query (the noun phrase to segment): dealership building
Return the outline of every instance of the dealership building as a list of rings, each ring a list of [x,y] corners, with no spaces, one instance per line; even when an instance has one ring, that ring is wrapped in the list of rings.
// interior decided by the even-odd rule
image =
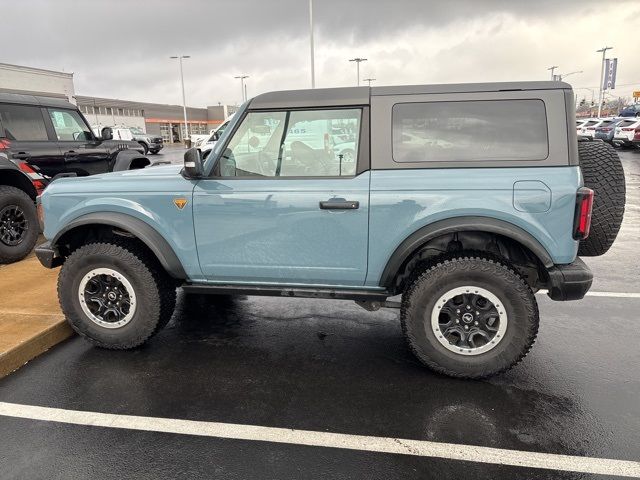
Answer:
[[[167,143],[182,142],[185,137],[185,126],[183,109],[181,105],[162,104],[77,95],[74,88],[73,73],[69,73],[15,65],[0,63],[0,92],[45,96],[65,99],[77,105],[92,127],[115,126],[137,127],[151,134],[161,135]],[[187,125],[190,134],[204,134],[219,125],[230,115],[235,112],[237,106],[217,105],[204,108],[187,107]]]

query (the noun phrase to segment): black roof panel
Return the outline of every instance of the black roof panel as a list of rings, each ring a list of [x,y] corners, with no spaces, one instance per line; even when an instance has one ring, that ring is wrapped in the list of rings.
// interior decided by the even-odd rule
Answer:
[[[9,93],[0,93],[0,103],[9,103],[40,106],[47,107],[59,107],[71,109],[76,109],[76,106],[66,100],[50,97],[28,95]]]

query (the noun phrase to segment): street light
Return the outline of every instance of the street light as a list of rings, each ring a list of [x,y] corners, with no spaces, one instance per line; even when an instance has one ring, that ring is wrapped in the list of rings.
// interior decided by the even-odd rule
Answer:
[[[357,57],[349,60],[351,62],[356,62],[357,70],[357,86],[360,86],[360,79],[359,70],[359,66],[361,62],[367,61],[367,59],[365,58],[361,58]]]
[[[580,74],[584,72],[582,71],[576,71],[565,74],[558,74],[557,79],[558,77],[558,81],[562,81],[565,78],[571,75],[576,74]]]
[[[377,80],[374,78],[367,78],[362,80],[368,82],[368,86],[370,87],[371,86],[371,82]]]
[[[557,66],[552,66],[546,69],[549,71],[551,71],[551,79],[552,81],[555,80],[554,70],[559,67]]]
[[[246,100],[246,90],[244,84],[244,80],[250,77],[247,75],[241,75],[233,77],[236,79],[240,79],[241,83],[241,94],[242,102],[243,104]]]
[[[313,13],[313,0],[309,0],[309,15],[310,37],[310,57],[311,79],[311,87],[315,89],[315,78],[314,55],[314,36]]]
[[[188,58],[192,58],[188,55],[183,55],[179,56],[170,56],[169,59],[179,59],[180,72],[181,86],[183,105],[183,110],[185,126],[185,130],[186,138],[184,138],[185,144],[186,148],[186,140],[189,136],[189,132],[188,128],[187,117],[186,103],[185,96],[184,82],[183,69],[183,59]]]
[[[605,59],[606,51],[614,47],[604,47],[596,51],[596,53],[602,52],[601,76],[599,88],[598,114],[598,118],[600,118],[603,99],[603,87],[604,77]]]

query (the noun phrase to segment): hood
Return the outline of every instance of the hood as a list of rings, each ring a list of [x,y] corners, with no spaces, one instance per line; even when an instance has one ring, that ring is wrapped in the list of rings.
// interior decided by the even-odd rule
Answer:
[[[175,165],[155,166],[140,169],[107,173],[83,177],[77,177],[61,178],[52,182],[45,191],[70,190],[80,192],[113,191],[111,192],[122,191],[130,192],[134,189],[141,192],[157,190],[163,184],[186,181],[180,173],[184,165],[176,164]]]

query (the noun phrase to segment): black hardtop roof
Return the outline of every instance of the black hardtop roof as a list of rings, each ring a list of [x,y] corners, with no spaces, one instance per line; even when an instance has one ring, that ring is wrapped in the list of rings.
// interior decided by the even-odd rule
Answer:
[[[331,106],[370,105],[370,96],[453,93],[496,92],[503,91],[572,89],[568,83],[553,81],[530,81],[528,82],[506,82],[484,83],[450,84],[415,85],[369,87],[349,87],[279,91],[270,92],[259,95],[250,100],[248,109],[266,109]]]
[[[70,109],[76,109],[77,107],[71,103],[63,99],[42,96],[38,96],[9,93],[0,93],[0,103],[7,103],[31,105],[46,107],[58,107]]]

